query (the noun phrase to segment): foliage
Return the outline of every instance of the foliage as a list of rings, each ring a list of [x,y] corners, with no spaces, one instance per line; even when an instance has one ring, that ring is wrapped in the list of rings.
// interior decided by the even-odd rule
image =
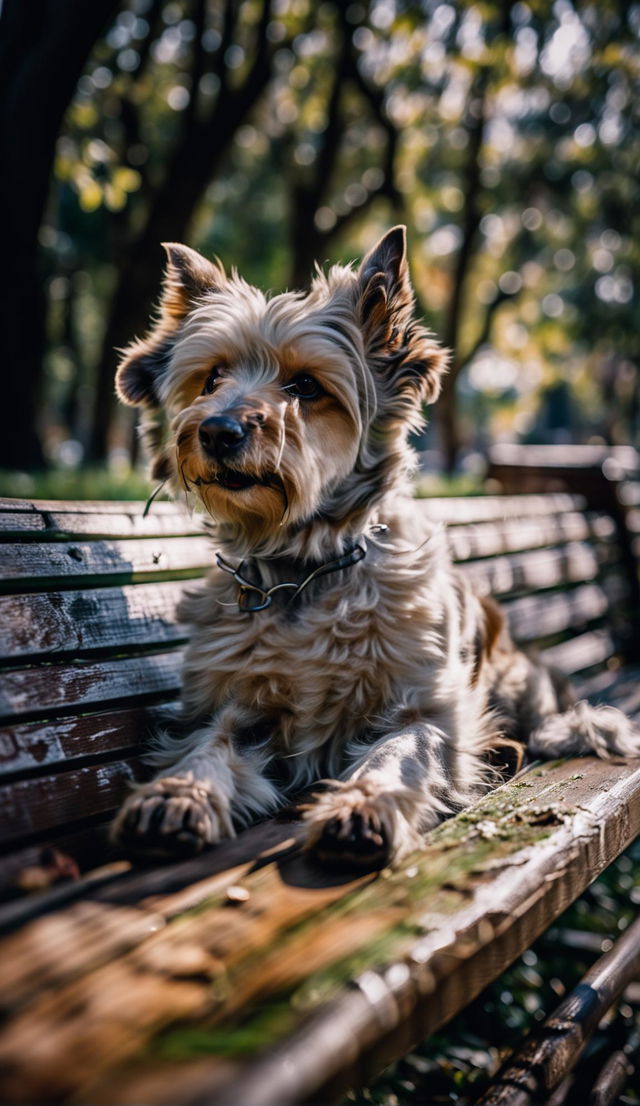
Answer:
[[[417,294],[434,327],[455,350],[450,381],[437,413],[450,465],[461,448],[482,449],[490,438],[638,440],[638,371],[638,206],[634,202],[639,149],[638,100],[640,6],[617,0],[532,0],[514,3],[420,0],[365,0],[349,4],[291,0],[128,0],[95,48],[69,107],[58,143],[48,213],[41,234],[50,310],[43,430],[50,458],[74,448],[100,460],[116,451],[135,452],[128,412],[115,415],[112,399],[113,348],[143,329],[159,281],[161,258],[154,226],[175,231],[268,288],[303,282],[314,257],[346,260],[360,254],[391,220],[407,219]]]
[[[78,500],[146,500],[150,493],[150,484],[142,473],[126,468],[122,471],[107,470],[103,467],[93,468],[60,467],[34,473],[14,472],[0,470],[0,496],[11,498]]]

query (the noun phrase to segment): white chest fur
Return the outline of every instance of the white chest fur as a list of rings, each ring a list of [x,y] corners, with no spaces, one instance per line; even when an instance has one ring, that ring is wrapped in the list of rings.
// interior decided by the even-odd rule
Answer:
[[[445,572],[441,571],[446,559],[441,542],[390,557],[386,550],[371,549],[365,561],[343,572],[311,597],[302,597],[287,611],[286,600],[277,599],[269,609],[252,614],[237,610],[237,584],[217,570],[183,602],[182,615],[193,626],[185,664],[185,709],[190,716],[202,718],[233,701],[257,717],[277,716],[284,744],[319,745],[336,736],[342,741],[358,737],[383,725],[390,711],[402,703],[438,696],[438,686],[451,654],[445,639],[451,631]]]

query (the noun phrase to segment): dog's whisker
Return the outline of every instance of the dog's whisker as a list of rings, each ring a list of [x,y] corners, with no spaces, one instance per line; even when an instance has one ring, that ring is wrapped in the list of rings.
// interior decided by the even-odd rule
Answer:
[[[284,451],[286,434],[284,422],[283,421],[280,427],[278,451],[275,464],[275,471],[279,473]]]
[[[415,555],[441,534],[445,533],[445,529],[442,523],[437,523],[434,527],[434,532],[428,535],[419,545],[406,549],[398,549],[379,541],[376,541],[375,534],[375,528],[373,533],[368,536],[370,542],[378,548],[382,550],[387,554],[394,556],[406,556]]]

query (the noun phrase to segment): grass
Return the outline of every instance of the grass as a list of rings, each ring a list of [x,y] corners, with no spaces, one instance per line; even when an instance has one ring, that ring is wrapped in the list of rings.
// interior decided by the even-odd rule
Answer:
[[[29,473],[0,470],[0,497],[14,498],[68,500],[146,500],[153,486],[141,469],[112,470],[102,467],[82,468],[52,468],[41,472]],[[481,480],[478,476],[464,474],[451,477],[435,474],[420,474],[416,480],[416,496],[420,498],[479,495],[485,491]]]
[[[0,497],[63,500],[146,500],[150,493],[152,486],[143,472],[136,470],[115,471],[102,468],[88,468],[81,469],[57,468],[35,473],[13,472],[0,469]]]

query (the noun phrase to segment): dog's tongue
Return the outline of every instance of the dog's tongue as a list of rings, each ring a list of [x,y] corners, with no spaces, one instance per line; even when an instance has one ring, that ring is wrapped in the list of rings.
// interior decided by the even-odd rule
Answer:
[[[230,469],[225,469],[217,476],[217,481],[224,487],[231,490],[240,490],[252,486],[257,482],[256,478],[245,473]]]
[[[239,474],[238,475],[225,473],[223,478],[226,486],[232,488],[244,488],[249,482],[254,483],[246,478]]]

